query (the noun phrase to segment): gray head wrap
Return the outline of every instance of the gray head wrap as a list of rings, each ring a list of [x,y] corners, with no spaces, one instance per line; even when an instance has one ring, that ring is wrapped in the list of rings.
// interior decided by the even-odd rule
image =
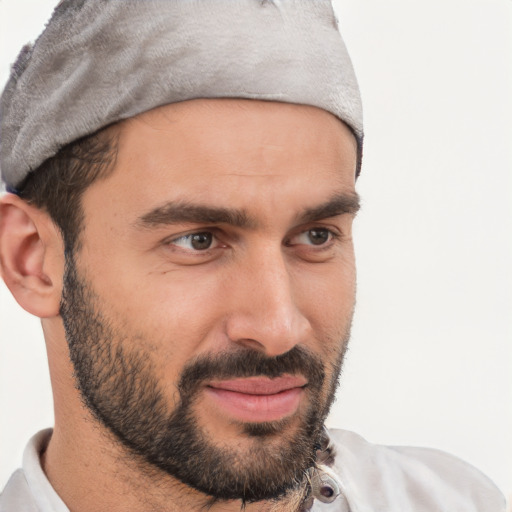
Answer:
[[[57,7],[45,30],[32,47],[26,46],[18,57],[0,102],[0,166],[3,180],[12,191],[21,184],[28,174],[67,144],[110,124],[165,104],[198,98],[245,98],[313,105],[329,111],[345,122],[355,134],[361,154],[363,132],[360,94],[351,62],[339,32],[330,0],[63,0]]]

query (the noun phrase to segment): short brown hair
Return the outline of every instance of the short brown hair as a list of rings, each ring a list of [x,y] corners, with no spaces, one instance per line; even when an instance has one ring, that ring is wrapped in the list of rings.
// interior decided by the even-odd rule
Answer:
[[[59,228],[62,234],[66,251],[74,251],[80,248],[79,236],[83,226],[83,212],[81,204],[81,197],[85,190],[94,182],[111,174],[116,160],[118,144],[117,130],[110,126],[92,134],[76,140],[60,149],[56,155],[48,159],[40,166],[28,175],[18,191],[18,195],[29,203],[46,211]]]

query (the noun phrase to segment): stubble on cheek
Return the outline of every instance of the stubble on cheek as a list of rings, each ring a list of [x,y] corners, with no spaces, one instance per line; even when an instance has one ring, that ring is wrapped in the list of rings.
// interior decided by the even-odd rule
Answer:
[[[90,286],[69,266],[67,272],[61,312],[64,322],[77,382],[83,401],[96,417],[135,458],[142,458],[150,467],[157,468],[203,493],[222,499],[239,499],[254,501],[280,496],[299,485],[307,468],[314,464],[315,448],[326,415],[332,402],[349,330],[337,325],[330,334],[324,329],[315,344],[319,351],[298,346],[281,356],[269,358],[262,353],[240,348],[230,353],[208,354],[194,359],[182,367],[181,375],[169,377],[166,370],[170,359],[161,357],[160,342],[139,334],[131,335],[119,318],[107,319]],[[280,422],[242,426],[238,442],[223,443],[208,427],[208,418],[199,414],[201,390],[209,380],[258,376],[277,377],[286,373],[304,375],[308,381],[308,389],[304,407],[296,417]],[[167,343],[178,343],[182,340],[172,340]]]

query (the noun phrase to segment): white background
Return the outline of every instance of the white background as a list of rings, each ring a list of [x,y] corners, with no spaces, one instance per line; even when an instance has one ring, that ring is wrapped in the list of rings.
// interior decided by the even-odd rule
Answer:
[[[337,0],[336,5],[342,31],[354,61],[363,94],[366,135],[363,173],[358,184],[364,207],[357,221],[356,238],[359,273],[358,303],[352,339],[339,396],[329,422],[333,425],[354,430],[376,443],[436,446],[466,459],[487,473],[509,496],[512,492],[512,149],[512,2],[508,0]],[[19,462],[24,444],[35,431],[52,424],[51,398],[46,359],[39,323],[17,307],[2,283],[0,291],[0,489]],[[56,0],[0,0],[0,85],[6,82],[9,67],[21,46],[38,36]]]

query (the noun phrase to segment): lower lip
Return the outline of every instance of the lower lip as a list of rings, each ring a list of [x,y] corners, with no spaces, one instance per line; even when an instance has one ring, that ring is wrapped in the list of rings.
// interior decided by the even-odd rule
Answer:
[[[207,393],[220,408],[231,417],[242,422],[264,422],[277,421],[293,414],[298,408],[303,391],[301,387],[285,390],[275,394],[259,395],[249,394],[215,388],[206,388]]]

